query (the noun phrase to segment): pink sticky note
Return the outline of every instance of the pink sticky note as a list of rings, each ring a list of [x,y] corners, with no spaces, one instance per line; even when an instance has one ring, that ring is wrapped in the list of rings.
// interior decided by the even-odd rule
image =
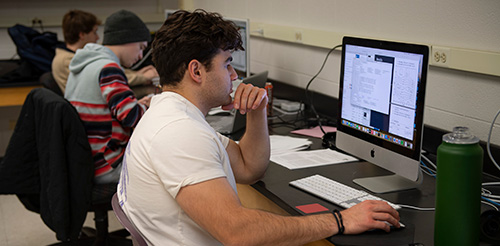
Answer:
[[[317,203],[313,203],[315,204],[311,204],[296,206],[296,208],[307,214],[321,212],[327,211],[329,210],[325,207]]]
[[[322,138],[323,136],[324,135],[319,126],[316,127],[308,129],[301,129],[292,131],[291,133],[309,136],[317,138]],[[328,133],[329,132],[336,132],[336,127],[327,126],[323,126],[323,130]]]

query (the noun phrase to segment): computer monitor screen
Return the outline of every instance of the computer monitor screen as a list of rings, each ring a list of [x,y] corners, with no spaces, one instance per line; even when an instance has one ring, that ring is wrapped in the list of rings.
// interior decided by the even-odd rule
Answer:
[[[177,11],[179,10],[177,9],[165,9],[165,19],[166,19],[171,15]]]
[[[224,19],[231,21],[236,25],[238,29],[241,36],[244,50],[233,51],[232,56],[233,60],[231,64],[236,71],[238,75],[238,77],[243,78],[250,76],[250,67],[249,44],[250,36],[249,29],[250,31],[249,24],[249,19],[243,19],[224,17]],[[165,18],[167,18],[171,15],[178,10],[172,9],[165,9]]]
[[[421,177],[420,164],[420,156],[422,140],[424,103],[429,51],[428,46],[358,38],[352,37],[343,37],[339,98],[339,113],[336,140],[336,146],[340,149],[392,172],[394,175],[355,179],[354,182],[374,192],[379,193],[415,188],[420,182]]]
[[[232,21],[238,28],[241,36],[244,50],[233,51],[232,56],[233,60],[231,64],[236,71],[240,77],[250,77],[250,68],[249,63],[250,65],[249,48],[249,23],[248,19],[241,19],[231,18],[225,17],[224,19]]]

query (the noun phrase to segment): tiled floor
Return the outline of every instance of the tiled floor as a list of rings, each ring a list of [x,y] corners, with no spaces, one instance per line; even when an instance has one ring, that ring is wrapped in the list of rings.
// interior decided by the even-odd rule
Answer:
[[[39,214],[31,212],[24,208],[24,207],[15,195],[0,195],[0,245],[5,246],[31,246],[48,245],[56,242],[55,233],[46,226],[41,219]],[[112,231],[123,228],[117,220],[113,212],[110,210],[108,215],[109,221],[109,231]],[[86,226],[94,228],[93,213],[88,213],[84,226]]]

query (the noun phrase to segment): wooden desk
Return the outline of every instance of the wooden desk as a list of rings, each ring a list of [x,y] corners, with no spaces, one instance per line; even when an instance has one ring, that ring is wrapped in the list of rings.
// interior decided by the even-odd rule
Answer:
[[[249,185],[245,185],[237,184],[237,188],[239,196],[243,206],[247,208],[250,208],[262,210],[282,215],[289,216],[290,214],[288,213],[266,197],[256,190]],[[305,246],[330,246],[334,245],[325,239],[314,242],[306,244]]]
[[[25,101],[26,97],[31,90],[35,88],[41,87],[39,84],[35,86],[11,87],[4,87],[0,88],[0,107],[16,106],[20,106],[23,105],[24,101]]]

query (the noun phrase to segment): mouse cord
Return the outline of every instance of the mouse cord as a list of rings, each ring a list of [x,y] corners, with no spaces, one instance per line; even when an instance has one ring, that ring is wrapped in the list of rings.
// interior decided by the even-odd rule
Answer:
[[[402,208],[412,209],[422,211],[433,211],[436,209],[434,208],[423,208],[409,205],[401,204],[395,204],[401,207]]]

